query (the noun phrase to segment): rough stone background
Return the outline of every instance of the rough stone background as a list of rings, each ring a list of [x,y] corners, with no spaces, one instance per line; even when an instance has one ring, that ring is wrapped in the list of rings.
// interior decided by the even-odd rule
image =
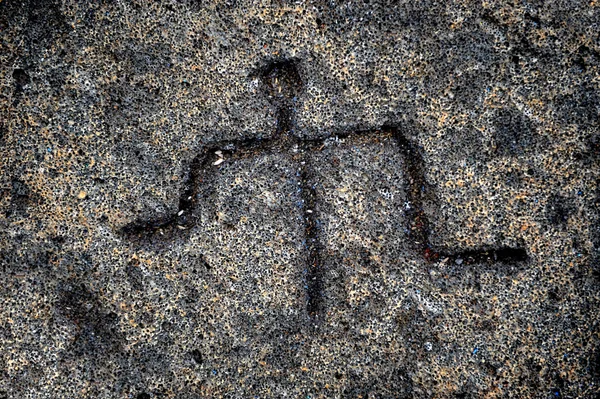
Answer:
[[[0,0],[0,398],[592,398],[600,396],[600,234],[599,227],[600,3],[595,0],[577,1],[239,1],[30,1]],[[217,141],[273,137],[277,129],[277,109],[261,89],[260,72],[277,60],[294,60],[304,88],[294,103],[294,133],[301,138],[333,138],[306,158],[312,166],[322,267],[321,316],[316,319],[307,311],[306,236],[298,159],[281,152],[220,164],[195,210],[200,222],[184,234],[165,233],[150,240],[135,240],[122,233],[122,227],[137,220],[151,220],[175,213],[192,158]],[[392,141],[354,142],[351,133],[379,128],[393,124],[419,149],[425,177],[423,211],[429,218],[430,246],[454,252],[483,248],[521,247],[527,250],[528,262],[469,265],[425,259],[410,243],[407,160]]]

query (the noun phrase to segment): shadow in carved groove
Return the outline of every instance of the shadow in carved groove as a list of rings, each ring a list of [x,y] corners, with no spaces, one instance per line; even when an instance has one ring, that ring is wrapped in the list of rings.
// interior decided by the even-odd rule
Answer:
[[[187,235],[198,219],[193,213],[199,199],[199,188],[218,167],[221,158],[226,156],[229,162],[272,153],[287,154],[300,165],[301,194],[303,203],[305,237],[307,245],[307,312],[317,319],[322,310],[322,270],[320,266],[321,247],[317,222],[319,216],[315,209],[316,192],[309,182],[313,173],[308,155],[323,148],[327,138],[300,138],[295,134],[295,109],[296,103],[303,90],[303,83],[294,60],[280,60],[271,63],[260,72],[261,82],[265,93],[277,111],[277,128],[274,136],[267,139],[249,139],[218,142],[207,148],[192,160],[176,214],[154,220],[139,220],[124,226],[121,233],[133,240],[150,240],[155,243],[169,240],[176,235]],[[508,247],[476,249],[456,252],[436,249],[431,246],[429,238],[429,221],[423,209],[425,191],[424,162],[418,147],[404,135],[401,129],[391,124],[377,129],[338,135],[339,138],[359,136],[366,140],[375,142],[387,137],[396,141],[405,160],[404,174],[407,178],[407,194],[409,202],[413,205],[407,212],[408,234],[414,248],[426,261],[431,262],[441,259],[459,264],[524,262],[529,258],[525,249]]]

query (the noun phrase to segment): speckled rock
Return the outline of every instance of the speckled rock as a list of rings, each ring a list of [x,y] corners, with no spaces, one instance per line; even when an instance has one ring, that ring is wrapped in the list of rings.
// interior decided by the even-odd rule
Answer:
[[[0,398],[592,398],[600,396],[600,129],[600,4],[596,1],[499,2],[473,1],[218,1],[174,0],[148,1],[0,0]]]

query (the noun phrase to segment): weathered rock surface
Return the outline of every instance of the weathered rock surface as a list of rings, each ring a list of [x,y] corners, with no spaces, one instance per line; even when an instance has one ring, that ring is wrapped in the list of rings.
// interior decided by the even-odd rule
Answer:
[[[592,398],[600,395],[600,229],[599,225],[600,5],[597,1],[500,2],[298,1],[35,1],[0,0],[0,398],[527,398]]]

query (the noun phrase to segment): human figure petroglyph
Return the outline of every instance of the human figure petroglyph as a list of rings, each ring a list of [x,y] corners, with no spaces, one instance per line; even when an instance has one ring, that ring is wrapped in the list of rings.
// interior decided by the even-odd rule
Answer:
[[[510,263],[526,261],[528,257],[525,249],[508,247],[475,249],[466,251],[451,251],[433,248],[429,241],[430,225],[423,206],[425,186],[424,163],[418,146],[404,135],[401,127],[390,125],[383,126],[377,129],[350,133],[333,137],[307,138],[297,134],[295,121],[296,105],[303,91],[303,83],[294,60],[274,61],[260,72],[261,84],[277,112],[277,123],[274,135],[269,138],[218,142],[207,148],[191,162],[187,180],[180,198],[177,214],[153,220],[139,220],[126,225],[121,231],[130,238],[160,235],[160,240],[168,240],[172,234],[187,234],[198,223],[194,212],[199,200],[199,186],[207,182],[207,176],[217,173],[223,163],[271,154],[284,154],[296,162],[298,166],[303,217],[307,268],[306,280],[308,313],[317,317],[322,309],[322,273],[320,261],[322,248],[319,239],[319,216],[315,204],[317,197],[314,185],[310,184],[314,169],[310,161],[310,154],[321,150],[333,140],[355,139],[359,138],[367,142],[377,143],[386,140],[393,141],[404,157],[404,172],[407,197],[402,209],[407,219],[406,231],[413,250],[423,259],[428,262],[440,261],[457,265],[481,263]]]

